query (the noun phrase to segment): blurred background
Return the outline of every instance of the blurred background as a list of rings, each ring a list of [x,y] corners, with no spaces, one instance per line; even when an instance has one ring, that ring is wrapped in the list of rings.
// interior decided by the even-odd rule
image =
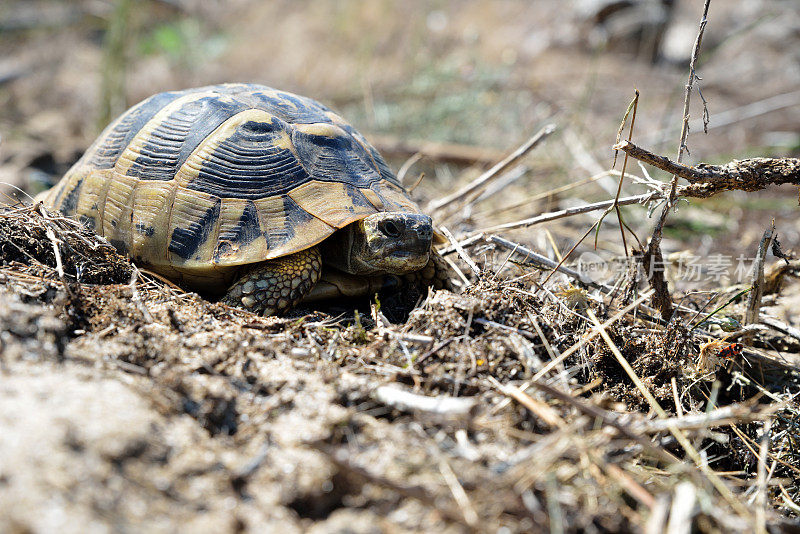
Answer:
[[[339,111],[384,153],[395,171],[406,163],[408,184],[424,171],[426,177],[414,193],[422,202],[439,197],[481,172],[550,121],[559,131],[528,157],[522,173],[507,180],[506,189],[451,224],[464,228],[524,218],[579,201],[610,199],[616,188],[614,178],[601,179],[565,193],[541,195],[563,184],[579,181],[610,169],[613,157],[611,146],[635,88],[641,92],[634,136],[636,143],[674,158],[677,151],[688,63],[703,7],[702,0],[399,1],[197,0],[3,0],[0,13],[0,183],[34,192],[49,186],[69,168],[110,120],[133,104],[156,92],[223,82],[243,81],[260,83],[310,96]],[[702,100],[695,92],[692,99],[688,162],[720,162],[751,156],[800,156],[800,1],[714,0],[711,7],[697,73],[710,116],[707,135],[702,132]],[[729,194],[684,208],[671,221],[668,236],[681,239],[689,228],[694,249],[705,255],[727,245],[723,237],[734,235],[746,245],[760,238],[764,222],[775,216],[786,221],[780,230],[785,244],[800,242],[796,193],[789,188],[753,195]],[[575,228],[556,229],[556,241],[565,247],[586,221],[577,218]],[[632,224],[645,234],[652,225],[642,209]],[[642,188],[625,186],[626,193],[644,192]],[[642,175],[633,161],[628,169]]]

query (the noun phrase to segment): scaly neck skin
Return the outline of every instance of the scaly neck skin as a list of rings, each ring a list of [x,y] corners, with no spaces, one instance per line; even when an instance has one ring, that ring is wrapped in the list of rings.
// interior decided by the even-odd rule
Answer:
[[[355,275],[364,275],[375,274],[380,272],[363,261],[364,252],[363,248],[367,239],[357,239],[357,233],[364,233],[359,221],[340,230],[322,243],[323,255],[323,260],[326,265],[333,267],[343,272]]]

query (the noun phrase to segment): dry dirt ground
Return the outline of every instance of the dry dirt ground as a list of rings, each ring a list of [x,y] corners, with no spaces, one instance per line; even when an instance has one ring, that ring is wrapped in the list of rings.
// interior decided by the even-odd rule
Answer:
[[[796,251],[800,242],[796,191],[787,189],[694,202],[670,216],[664,242],[678,314],[666,325],[652,309],[640,271],[624,270],[602,282],[619,287],[613,295],[531,266],[518,246],[479,238],[464,246],[481,271],[475,274],[456,251],[444,250],[470,281],[459,290],[422,293],[412,302],[390,294],[359,303],[300,309],[283,318],[262,318],[188,294],[136,268],[101,240],[66,219],[10,200],[0,213],[0,532],[262,532],[270,530],[324,532],[621,532],[708,532],[797,531],[800,512],[800,345]],[[42,189],[60,176],[93,139],[103,118],[159,90],[227,81],[254,81],[300,92],[327,102],[375,139],[397,170],[418,151],[424,156],[407,173],[406,184],[427,173],[414,195],[424,205],[463,185],[545,123],[556,122],[559,131],[478,199],[433,214],[461,239],[485,227],[614,196],[613,174],[558,191],[609,169],[616,131],[635,85],[642,93],[635,140],[670,155],[675,151],[688,60],[703,2],[679,1],[666,18],[653,1],[610,12],[599,2],[402,2],[140,2],[120,14],[124,2],[11,2],[0,6],[0,176],[5,192]],[[694,121],[687,162],[720,161],[752,155],[797,155],[800,144],[800,18],[794,2],[712,2],[699,75],[712,120],[708,136]],[[789,267],[770,255],[761,326],[742,329],[748,278],[710,272],[711,255],[753,255],[765,226],[774,216]],[[597,213],[505,233],[501,235],[556,260],[594,223]],[[624,257],[617,221],[610,215],[592,245],[579,248],[610,261]],[[630,207],[625,220],[643,239],[654,224],[643,207]],[[677,276],[688,255],[704,259],[698,280]],[[693,95],[692,119],[701,117],[700,97]],[[623,195],[645,190],[626,181]]]
[[[0,522],[9,531],[227,531],[276,529],[327,532],[492,530],[526,531],[564,526],[569,530],[616,531],[636,529],[672,507],[672,520],[706,530],[750,531],[758,517],[736,486],[750,486],[759,466],[770,468],[770,484],[752,495],[770,503],[763,521],[780,532],[782,493],[797,496],[797,405],[791,399],[798,386],[796,347],[768,332],[755,340],[746,357],[703,369],[696,360],[700,336],[690,336],[683,320],[661,328],[645,307],[607,328],[608,342],[590,333],[587,316],[608,320],[623,303],[548,297],[538,274],[521,281],[500,280],[489,270],[459,295],[446,291],[431,292],[403,323],[392,324],[374,304],[355,315],[299,310],[287,318],[262,318],[188,295],[140,273],[102,241],[67,221],[23,206],[0,213],[0,247],[3,252],[0,416],[3,422],[0,464]],[[673,419],[674,437],[665,422],[648,418],[648,403],[612,354],[618,349],[659,405],[673,416],[676,406],[696,419]],[[572,352],[541,385],[524,392],[552,356]],[[772,421],[770,453],[758,461],[764,421]],[[705,470],[684,459],[690,449]],[[713,489],[718,476],[729,493]]]

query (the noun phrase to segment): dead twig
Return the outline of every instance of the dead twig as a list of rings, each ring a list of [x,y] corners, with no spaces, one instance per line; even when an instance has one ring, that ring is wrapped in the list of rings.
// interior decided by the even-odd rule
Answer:
[[[771,406],[764,410],[754,412],[752,404],[744,404],[737,404],[721,407],[707,413],[695,414],[664,419],[651,420],[631,426],[635,431],[647,434],[668,431],[670,426],[683,430],[697,430],[769,419],[775,411],[781,408],[780,404]]]
[[[751,290],[748,296],[748,300],[742,323],[744,325],[750,325],[758,322],[761,303],[764,290],[764,263],[767,252],[772,242],[775,228],[773,219],[772,224],[765,231],[759,244],[756,256],[753,265],[751,277]]]
[[[521,389],[508,385],[504,385],[498,382],[494,377],[490,376],[486,378],[492,386],[505,395],[513,399],[526,408],[548,426],[558,428],[564,428],[567,424],[554,409],[547,404],[532,398]]]
[[[664,276],[663,269],[659,268],[663,264],[663,260],[660,246],[663,228],[668,214],[675,202],[677,189],[678,175],[673,175],[667,200],[656,223],[646,250],[643,255],[643,263],[649,283],[654,290],[653,304],[660,312],[663,319],[669,321],[674,311],[667,282]],[[685,150],[689,127],[689,107],[692,89],[697,76],[695,72],[695,67],[707,21],[707,17],[710,0],[705,0],[703,14],[690,61],[689,74],[685,95],[682,128],[678,153],[678,163],[681,162]]]
[[[480,191],[515,163],[522,158],[551,134],[555,131],[555,125],[551,124],[546,126],[527,141],[511,154],[474,180],[454,193],[438,200],[431,202],[427,208],[427,212],[440,210],[452,204],[463,200]]]
[[[375,400],[385,405],[403,412],[421,412],[438,416],[468,416],[478,403],[475,399],[466,397],[449,397],[445,396],[433,397],[416,394],[393,385],[385,385],[377,388],[374,393]]]
[[[749,192],[761,190],[772,185],[790,184],[800,186],[800,158],[752,158],[741,160],[735,160],[723,165],[700,164],[694,167],[689,167],[673,161],[668,158],[653,153],[628,141],[623,141],[612,148],[626,152],[632,157],[687,180],[691,185],[677,188],[676,196],[706,198],[724,191],[739,190]]]
[[[533,217],[480,229],[477,233],[493,232],[514,229],[523,228],[585,213],[602,210],[608,210],[615,206],[620,206],[636,204],[645,204],[651,201],[665,198],[663,192],[659,191],[653,191],[644,194],[621,198],[617,200],[607,200],[546,213]]]
[[[579,272],[559,264],[559,263],[533,251],[521,245],[495,235],[486,236],[486,241],[512,251],[512,255],[517,255],[517,259],[513,261],[545,269],[555,269],[583,283],[590,285],[599,285],[594,283],[587,277]]]
[[[446,227],[442,226],[441,231],[451,243],[460,257],[468,266],[475,276],[479,278],[481,273],[480,269],[460,245],[451,232]]]
[[[724,165],[701,164],[695,167],[689,167],[675,162],[665,157],[655,154],[628,141],[624,141],[611,148],[624,151],[632,157],[688,180],[692,184],[677,188],[676,197],[706,198],[725,191],[741,190],[746,191],[758,191],[772,185],[790,184],[800,186],[800,158],[755,158],[733,161]],[[545,213],[532,217],[479,229],[471,236],[459,243],[464,247],[480,239],[482,233],[502,231],[523,228],[595,211],[612,209],[616,206],[643,204],[668,198],[667,193],[658,189],[643,194],[602,201]],[[453,252],[454,248],[449,247],[443,253]]]
[[[762,317],[759,322],[766,326],[800,341],[800,329],[795,328],[785,323],[772,318]]]

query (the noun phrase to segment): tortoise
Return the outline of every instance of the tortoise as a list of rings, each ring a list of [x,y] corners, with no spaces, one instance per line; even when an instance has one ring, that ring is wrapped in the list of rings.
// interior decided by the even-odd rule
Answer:
[[[157,94],[137,104],[111,123],[57,185],[37,197],[45,206],[82,222],[135,262],[191,290],[221,298],[221,302],[266,315],[283,313],[304,300],[369,294],[406,276],[429,285],[445,286],[446,275],[432,245],[438,236],[428,215],[423,214],[374,147],[348,123],[329,108],[309,98],[255,84],[225,84]]]

